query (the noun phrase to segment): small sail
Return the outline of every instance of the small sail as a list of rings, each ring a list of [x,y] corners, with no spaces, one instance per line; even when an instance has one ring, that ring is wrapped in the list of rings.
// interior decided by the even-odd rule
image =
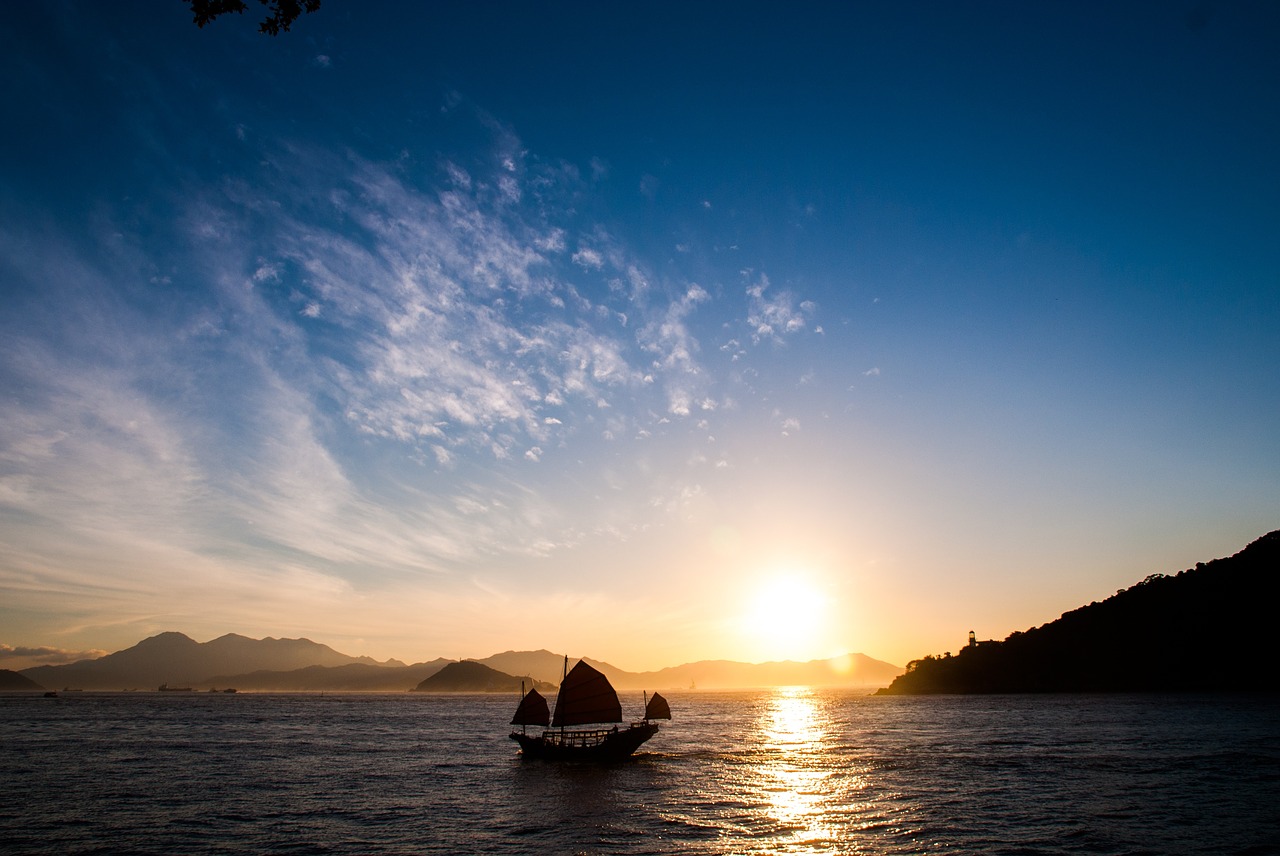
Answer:
[[[549,710],[547,700],[535,689],[531,689],[523,698],[511,722],[514,725],[526,725],[545,726],[549,725]]]
[[[561,685],[556,704],[552,726],[559,727],[595,723],[622,722],[620,701],[606,676],[583,661],[579,661],[568,673]]]
[[[671,712],[668,702],[659,694],[655,692],[647,703],[644,717],[646,720],[653,719],[671,719]]]

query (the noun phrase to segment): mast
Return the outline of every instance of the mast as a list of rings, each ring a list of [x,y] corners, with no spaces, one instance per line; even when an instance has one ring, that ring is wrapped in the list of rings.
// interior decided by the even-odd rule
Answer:
[[[564,683],[567,677],[567,670],[568,656],[566,652],[562,670],[562,682],[559,690],[557,694],[557,711],[559,708],[561,697],[564,690]],[[563,738],[565,726],[562,722],[560,726],[561,734],[562,740]]]

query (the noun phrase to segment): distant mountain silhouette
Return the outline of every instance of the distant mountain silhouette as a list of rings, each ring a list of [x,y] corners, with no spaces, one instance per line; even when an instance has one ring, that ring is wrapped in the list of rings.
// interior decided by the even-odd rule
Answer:
[[[1080,607],[1043,626],[1013,633],[1003,641],[967,645],[956,655],[930,656],[909,663],[906,672],[881,693],[895,694],[1063,692],[1277,690],[1270,648],[1275,600],[1266,594],[1280,573],[1280,534],[1278,530],[1258,539],[1233,556],[1203,563],[1172,576],[1155,574],[1105,600]]]
[[[284,671],[313,666],[341,666],[358,663],[376,666],[378,662],[366,657],[352,657],[306,639],[252,639],[234,634],[228,634],[206,643],[198,643],[180,632],[166,632],[146,639],[132,647],[97,659],[56,666],[41,666],[23,670],[21,674],[45,686],[68,687],[90,690],[153,689],[161,683],[177,686],[207,687],[209,676],[238,674],[264,670]]]
[[[816,686],[883,687],[903,672],[902,668],[861,654],[850,654],[844,657],[802,662],[783,661],[755,664],[724,660],[702,661],[646,672],[628,672],[604,662],[588,658],[582,659],[604,673],[616,689],[684,689],[693,685],[701,689],[720,689],[799,685]],[[558,686],[564,670],[564,655],[541,650],[528,652],[509,651],[476,661],[511,674],[526,674]],[[577,659],[570,657],[570,666]]]
[[[322,692],[406,692],[451,662],[442,658],[430,662],[405,665],[395,661],[388,661],[389,665],[372,665],[365,663],[354,663],[338,666],[313,666],[287,671],[262,670],[246,674],[214,676],[198,683],[216,687],[233,687],[243,691]]]
[[[523,682],[530,689],[537,687],[540,691],[554,690],[555,686],[540,682],[536,683],[530,676],[517,677],[497,670],[476,661],[460,661],[447,664],[435,674],[420,682],[412,691],[442,693],[465,692],[496,692],[519,693]]]
[[[46,689],[28,677],[12,670],[0,669],[0,692],[21,691],[40,691]]]
[[[252,639],[232,633],[202,644],[179,632],[167,632],[148,638],[132,647],[97,659],[56,666],[43,666],[22,670],[20,674],[46,687],[93,690],[154,689],[162,683],[200,690],[234,688],[244,691],[404,692],[412,689],[453,662],[442,658],[409,666],[395,659],[380,663],[370,658],[350,656],[306,639]],[[705,689],[792,685],[882,687],[903,671],[898,667],[857,653],[829,660],[752,664],[729,661],[702,661],[650,672],[628,672],[601,661],[587,658],[587,662],[606,674],[617,689],[686,689],[693,685]],[[507,676],[526,675],[555,691],[564,671],[565,655],[543,650],[522,652],[510,651],[473,661]]]
[[[694,685],[701,689],[740,688],[780,686],[849,687],[882,687],[902,673],[902,668],[857,652],[841,657],[800,662],[780,661],[753,664],[722,660],[697,662],[629,676],[628,686],[632,688],[649,687],[661,688],[665,687],[682,688]]]
[[[483,658],[479,658],[474,661],[510,675],[529,675],[537,680],[559,685],[563,674],[564,653],[558,654],[542,649],[537,651],[508,651]]]

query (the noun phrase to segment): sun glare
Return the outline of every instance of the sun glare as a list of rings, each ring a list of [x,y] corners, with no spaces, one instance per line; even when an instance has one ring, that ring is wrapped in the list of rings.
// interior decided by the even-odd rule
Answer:
[[[752,596],[744,617],[743,630],[758,655],[768,659],[805,658],[816,656],[812,650],[822,634],[828,605],[826,596],[800,573],[781,573],[764,581]]]

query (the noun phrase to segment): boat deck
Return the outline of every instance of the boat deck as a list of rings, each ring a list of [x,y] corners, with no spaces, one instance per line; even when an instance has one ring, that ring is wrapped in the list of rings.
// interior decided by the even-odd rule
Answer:
[[[659,731],[657,725],[650,723],[637,723],[625,728],[547,730],[537,736],[516,731],[509,736],[520,744],[526,757],[566,760],[601,761],[618,761],[630,756],[639,746]]]
[[[620,734],[620,729],[616,726],[611,728],[591,729],[547,729],[543,731],[541,737],[543,741],[554,746],[575,747],[587,747],[601,744],[612,735]],[[630,730],[630,727],[636,727],[640,723],[636,723],[624,730]]]

